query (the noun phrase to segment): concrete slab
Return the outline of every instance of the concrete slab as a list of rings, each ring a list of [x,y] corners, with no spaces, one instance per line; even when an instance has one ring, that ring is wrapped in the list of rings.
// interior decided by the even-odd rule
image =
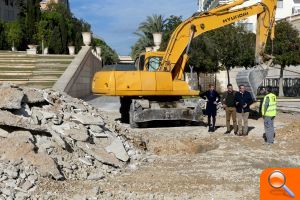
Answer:
[[[92,156],[97,160],[105,164],[107,164],[116,167],[121,167],[122,165],[122,163],[116,158],[114,154],[109,154],[111,153],[106,152],[104,148],[97,147],[96,145],[89,144],[81,142],[77,142],[78,147],[82,149],[83,151]]]
[[[106,151],[111,153],[115,154],[116,157],[120,160],[124,162],[127,162],[129,159],[129,157],[127,153],[121,140],[117,138],[109,145],[109,146],[105,148]]]
[[[17,88],[5,87],[0,87],[0,95],[1,99],[0,104],[0,109],[20,109],[21,107],[21,103],[24,95],[23,91]]]
[[[24,88],[23,91],[24,91],[24,95],[23,102],[28,103],[39,103],[47,101],[44,99],[42,90],[31,88]]]
[[[102,118],[100,117],[96,117],[89,114],[83,114],[85,113],[80,114],[81,113],[77,114],[72,114],[71,122],[72,121],[77,122],[82,124],[85,125],[104,125],[104,122]]]

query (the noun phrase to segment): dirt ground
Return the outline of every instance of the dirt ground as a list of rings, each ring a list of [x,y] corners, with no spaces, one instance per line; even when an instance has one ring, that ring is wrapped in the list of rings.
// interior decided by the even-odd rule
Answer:
[[[263,131],[263,119],[249,120],[250,131],[248,136],[235,136],[233,132],[229,135],[223,135],[226,130],[224,117],[219,116],[217,120],[218,128],[215,133],[208,133],[207,128],[203,126],[174,127],[169,124],[159,124],[160,128],[135,129],[131,131],[131,137],[139,137],[145,142],[148,154],[144,163],[140,166],[131,166],[122,175],[99,182],[66,182],[62,183],[52,182],[42,182],[40,191],[55,192],[65,195],[84,192],[85,189],[89,189],[98,184],[104,194],[99,199],[223,199],[259,199],[259,178],[262,171],[269,167],[300,167],[300,125],[299,114],[280,113],[275,121],[276,129],[275,145],[265,145],[262,137]],[[109,108],[105,111],[111,120],[119,119],[118,106],[110,101]],[[93,99],[89,102],[99,107],[104,105]],[[123,124],[122,126],[130,130],[129,125]]]

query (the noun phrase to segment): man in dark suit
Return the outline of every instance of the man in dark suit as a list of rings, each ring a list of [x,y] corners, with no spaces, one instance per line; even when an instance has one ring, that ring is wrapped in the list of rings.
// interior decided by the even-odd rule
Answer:
[[[253,102],[253,100],[251,94],[248,92],[246,90],[244,85],[240,85],[239,88],[239,92],[236,92],[235,97],[235,101],[237,114],[238,122],[238,135],[240,136],[244,136],[248,134],[248,121],[250,110],[250,106]]]
[[[200,95],[200,97],[207,100],[206,111],[207,116],[208,114],[208,120],[209,132],[214,132],[215,130],[216,119],[217,109],[217,105],[219,101],[220,103],[220,96],[216,90],[214,85],[210,84],[209,86],[209,90]]]

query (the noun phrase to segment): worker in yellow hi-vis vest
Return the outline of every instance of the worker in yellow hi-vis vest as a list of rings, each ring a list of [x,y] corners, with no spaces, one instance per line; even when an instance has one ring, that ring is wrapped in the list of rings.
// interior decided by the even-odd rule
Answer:
[[[268,86],[266,89],[266,95],[263,100],[261,111],[262,115],[264,119],[265,137],[266,135],[265,141],[266,139],[267,144],[273,144],[274,142],[275,133],[274,126],[274,118],[276,117],[277,111],[277,99],[276,95],[272,93],[272,88]]]

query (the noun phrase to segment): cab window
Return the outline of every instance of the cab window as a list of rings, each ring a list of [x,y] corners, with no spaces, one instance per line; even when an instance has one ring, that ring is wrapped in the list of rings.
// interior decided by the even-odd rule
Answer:
[[[148,68],[149,71],[157,71],[159,68],[161,63],[162,57],[149,57]]]

